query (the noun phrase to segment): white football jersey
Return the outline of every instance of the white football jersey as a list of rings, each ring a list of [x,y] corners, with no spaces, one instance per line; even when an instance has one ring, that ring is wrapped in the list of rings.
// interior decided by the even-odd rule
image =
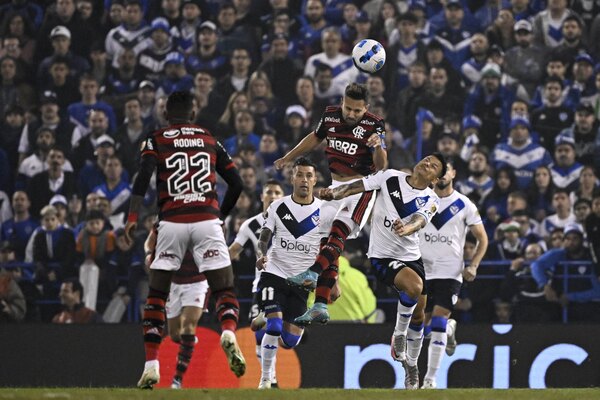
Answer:
[[[424,228],[419,231],[420,247],[423,257],[426,279],[454,279],[462,282],[462,271],[464,267],[463,254],[467,231],[471,225],[483,224],[477,208],[468,197],[455,190],[450,196],[440,198],[440,202],[438,212]]]
[[[314,263],[319,250],[321,235],[319,230],[321,201],[315,197],[311,204],[305,205],[297,203],[288,195],[274,202],[269,206],[263,227],[267,228],[273,232],[272,244],[267,254],[266,271],[283,278],[287,278],[298,274],[311,267]]]
[[[260,213],[248,219],[241,225],[238,233],[234,241],[234,242],[244,247],[249,240],[252,244],[256,255],[258,248],[258,239],[265,219],[262,213]],[[252,291],[253,293],[257,291],[257,287],[261,272],[261,271],[255,268],[255,278],[252,284]]]
[[[413,188],[407,181],[409,174],[392,169],[388,169],[368,176],[362,179],[365,190],[381,190],[375,204],[372,218],[368,257],[373,258],[390,258],[403,261],[413,261],[421,258],[418,233],[403,237],[398,236],[392,229],[393,222],[397,219],[401,219],[404,224],[408,223],[414,213],[422,215],[428,223],[439,208],[439,199],[433,190],[428,188],[422,190]]]

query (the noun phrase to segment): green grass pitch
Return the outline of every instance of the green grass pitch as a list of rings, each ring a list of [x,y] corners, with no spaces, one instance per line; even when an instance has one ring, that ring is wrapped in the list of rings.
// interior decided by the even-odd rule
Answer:
[[[135,389],[48,388],[34,389],[5,388],[0,390],[0,400],[7,399],[42,399],[121,400],[153,399],[160,400],[183,399],[220,400],[257,400],[280,399],[307,400],[353,400],[357,399],[396,400],[403,399],[418,400],[422,399],[441,400],[560,400],[593,400],[600,399],[600,389],[548,389],[542,390],[520,389],[501,390],[483,389],[461,389],[409,391],[384,389],[345,390],[341,389],[314,389],[261,391],[244,389],[228,390],[220,390],[214,389],[208,390],[196,389],[176,391],[165,389],[150,391],[142,391]]]

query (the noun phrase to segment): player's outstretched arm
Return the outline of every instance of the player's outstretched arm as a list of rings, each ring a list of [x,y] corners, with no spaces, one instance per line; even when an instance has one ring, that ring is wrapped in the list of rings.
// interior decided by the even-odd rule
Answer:
[[[141,207],[153,173],[156,167],[157,160],[156,157],[148,155],[143,157],[140,164],[140,169],[133,185],[127,222],[125,228],[125,240],[130,244],[133,240],[133,233],[137,226],[138,214]]]
[[[319,199],[329,201],[332,200],[337,200],[359,193],[364,192],[365,188],[362,180],[359,180],[349,184],[341,185],[335,188],[328,188],[320,189],[319,194]]]
[[[220,207],[221,215],[223,219],[228,216],[230,212],[235,205],[243,189],[243,183],[239,174],[237,168],[231,168],[219,173],[221,177],[225,180],[228,186],[224,197]]]
[[[316,136],[314,130],[305,137],[291,150],[283,157],[275,161],[274,165],[277,170],[281,169],[288,163],[296,159],[296,158],[313,150],[321,143],[322,139]]]
[[[256,268],[260,270],[265,269],[267,258],[266,254],[268,249],[268,244],[270,241],[273,233],[269,228],[263,227],[260,234],[257,246],[258,250],[256,255],[257,257]]]
[[[483,224],[471,225],[470,229],[477,241],[477,245],[475,253],[471,262],[469,266],[464,269],[463,274],[464,279],[468,281],[472,281],[475,279],[479,265],[485,254],[487,250],[488,244],[488,238],[485,230]]]
[[[427,221],[423,215],[417,214],[413,214],[411,218],[407,224],[403,224],[400,219],[394,220],[392,227],[394,229],[395,233],[402,237],[411,235],[421,229],[426,225]]]

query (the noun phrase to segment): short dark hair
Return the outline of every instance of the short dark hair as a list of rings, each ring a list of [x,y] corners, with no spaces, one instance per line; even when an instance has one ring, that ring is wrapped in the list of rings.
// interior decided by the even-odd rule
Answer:
[[[101,211],[97,210],[89,210],[86,215],[85,219],[86,223],[88,221],[95,220],[99,219],[103,221],[105,220],[104,214]]]
[[[440,174],[438,178],[444,177],[447,172],[447,165],[448,161],[444,155],[439,152],[435,152],[431,154],[434,158],[435,157],[441,162],[442,166]]]
[[[573,206],[573,210],[574,209],[579,205],[581,204],[585,204],[588,205],[591,209],[592,205],[591,201],[585,198],[578,198],[575,202]]]
[[[362,84],[355,83],[351,83],[346,87],[345,92],[345,96],[355,100],[362,100],[366,102],[369,96],[368,90],[366,86]]]
[[[84,294],[84,289],[81,283],[78,278],[67,278],[63,280],[63,284],[71,284],[72,291],[75,292],[79,292],[80,294],[80,298],[83,298]]]
[[[294,168],[298,166],[306,166],[313,167],[316,173],[317,168],[316,164],[312,162],[309,158],[302,156],[300,157],[299,157],[294,161],[293,168]]]
[[[166,106],[166,110],[169,118],[175,117],[184,118],[190,119],[193,108],[193,97],[191,93],[182,91],[176,91],[169,95],[167,99]]]
[[[60,64],[64,64],[65,65],[70,69],[69,62],[69,60],[64,56],[56,56],[52,57],[50,65]]]
[[[565,23],[569,21],[575,21],[579,27],[580,28],[582,28],[582,21],[577,16],[573,15],[568,15],[563,21],[562,25],[563,27]]]
[[[316,71],[315,75],[319,72],[324,72],[326,71],[333,72],[333,69],[328,64],[324,63],[317,63],[316,67]]]
[[[561,193],[565,194],[569,199],[570,197],[570,191],[564,188],[557,188],[554,190],[553,197],[557,194]]]
[[[263,184],[263,188],[267,186],[279,186],[281,190],[285,192],[284,188],[282,184],[279,180],[275,179],[269,179]]]
[[[549,76],[544,83],[544,88],[547,84],[552,83],[556,83],[560,85],[561,89],[564,89],[564,84],[563,80],[556,76]]]

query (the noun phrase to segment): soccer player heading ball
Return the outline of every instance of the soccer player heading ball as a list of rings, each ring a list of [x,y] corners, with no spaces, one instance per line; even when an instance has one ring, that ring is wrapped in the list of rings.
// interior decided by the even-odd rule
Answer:
[[[279,169],[296,158],[317,148],[323,140],[327,140],[326,153],[332,178],[331,188],[357,181],[374,172],[384,169],[387,163],[387,154],[385,148],[385,131],[383,119],[368,112],[368,92],[364,85],[353,83],[346,87],[341,105],[327,107],[315,131],[309,134],[282,158],[275,161],[275,166]],[[356,237],[368,218],[375,200],[375,192],[372,191],[354,195],[342,200],[338,200],[325,203],[321,211],[320,226],[322,237],[322,246],[313,265],[305,271],[288,279],[291,283],[312,289],[316,287],[316,298],[313,307],[294,321],[299,325],[307,325],[314,321],[324,323],[329,321],[327,303],[338,275],[337,266],[338,259],[343,250],[346,239]]]

